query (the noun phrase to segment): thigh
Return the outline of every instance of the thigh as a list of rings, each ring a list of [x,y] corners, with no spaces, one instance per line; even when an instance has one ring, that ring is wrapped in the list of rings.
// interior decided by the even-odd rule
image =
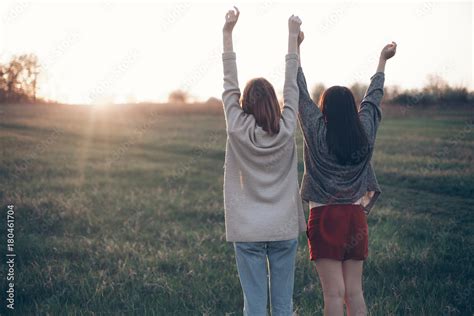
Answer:
[[[346,292],[346,296],[350,296],[361,293],[362,289],[362,283],[363,261],[361,260],[345,260],[342,264],[343,275]]]
[[[270,271],[270,275],[272,282],[286,282],[293,278],[295,266],[295,260],[298,242],[297,238],[290,240],[269,242],[267,251]]]
[[[293,295],[294,283],[295,261],[298,243],[298,239],[293,239],[291,240],[268,242],[268,256],[270,276],[270,296],[272,315],[292,315],[293,311]]]
[[[323,258],[315,260],[317,270],[323,290],[324,296],[333,296],[344,297],[345,290],[342,265],[342,261],[330,259]]]
[[[266,286],[266,282],[259,282],[261,281],[265,281],[267,277],[267,267],[266,246],[264,242],[235,242],[234,245],[237,266],[240,278],[246,279],[250,279],[253,281],[260,281],[257,283],[265,283],[264,285]]]
[[[237,268],[244,296],[244,299],[246,307],[251,310],[266,310],[267,300],[268,296],[267,294],[268,288],[266,246],[264,242],[235,242],[234,245]]]
[[[277,268],[281,266],[287,267],[288,263],[294,263],[298,244],[298,239],[294,238],[296,239],[277,241],[267,242],[267,252],[270,264],[273,264]]]

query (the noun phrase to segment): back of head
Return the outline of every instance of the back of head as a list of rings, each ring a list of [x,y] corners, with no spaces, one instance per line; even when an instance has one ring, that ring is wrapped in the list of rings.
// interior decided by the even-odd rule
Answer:
[[[255,118],[256,122],[260,127],[271,135],[278,134],[280,128],[279,124],[281,116],[281,109],[273,87],[265,78],[256,78],[251,80],[247,83],[242,96],[241,102],[243,111],[248,114],[252,114]]]
[[[368,155],[368,139],[359,118],[357,106],[353,94],[348,88],[340,86],[334,86],[329,88],[321,95],[320,102],[320,107],[326,122],[326,141],[328,146],[329,152],[335,155],[339,163],[343,165],[356,164],[362,161]]]

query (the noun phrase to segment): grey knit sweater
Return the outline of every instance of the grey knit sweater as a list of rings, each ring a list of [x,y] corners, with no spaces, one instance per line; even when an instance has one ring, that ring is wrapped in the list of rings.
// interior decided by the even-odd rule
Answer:
[[[366,158],[357,165],[342,165],[338,163],[336,157],[328,152],[326,141],[326,125],[321,111],[314,103],[309,95],[305,78],[300,66],[298,70],[297,81],[299,89],[299,120],[304,138],[304,160],[305,168],[301,188],[301,195],[303,200],[326,204],[342,204],[353,203],[362,197],[368,197],[363,204],[366,214],[368,214],[381,193],[371,162],[377,130],[382,117],[380,103],[383,96],[384,72],[378,72],[373,75],[367,91],[360,105],[359,116],[369,140],[369,153],[356,153]]]
[[[286,240],[295,238],[306,229],[305,219],[300,196],[298,190],[297,165],[297,154],[294,134],[297,126],[298,90],[296,80],[298,64],[298,54],[286,54],[286,63],[284,93],[284,105],[280,122],[280,130],[278,134],[271,136],[256,124],[254,116],[244,113],[240,105],[240,92],[238,81],[236,62],[236,56],[234,52],[223,53],[224,89],[222,96],[226,122],[227,136],[224,178],[224,194],[226,241],[250,242]]]

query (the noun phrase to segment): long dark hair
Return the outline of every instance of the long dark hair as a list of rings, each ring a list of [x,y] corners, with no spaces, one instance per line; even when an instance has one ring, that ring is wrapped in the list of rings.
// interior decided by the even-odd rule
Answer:
[[[360,162],[367,156],[369,149],[369,145],[367,136],[359,119],[358,110],[353,94],[348,88],[340,86],[334,86],[327,89],[321,96],[320,101],[320,105],[326,124],[326,142],[328,146],[329,152],[335,155],[339,163],[343,165],[356,164]]]
[[[260,127],[271,135],[278,134],[280,127],[279,125],[281,116],[281,109],[273,87],[270,82],[263,78],[256,78],[251,80],[247,83],[242,96],[241,103],[243,111],[248,114],[252,114],[255,118],[256,122]]]

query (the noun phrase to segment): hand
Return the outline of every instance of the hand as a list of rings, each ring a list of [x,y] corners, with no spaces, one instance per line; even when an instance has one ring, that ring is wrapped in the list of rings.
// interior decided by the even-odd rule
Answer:
[[[223,32],[232,33],[233,29],[237,22],[240,14],[240,12],[237,7],[234,6],[235,10],[229,10],[226,15],[225,17],[225,21],[226,20],[223,28]]]
[[[386,60],[387,60],[394,56],[396,53],[397,44],[396,43],[392,41],[392,43],[391,44],[387,44],[382,50],[380,56],[381,59]]]
[[[291,35],[299,36],[300,30],[300,26],[302,23],[302,22],[298,16],[291,15],[288,21],[289,33]]]
[[[297,43],[298,47],[300,46],[304,39],[304,32],[302,31],[300,31],[298,35],[298,38]]]

